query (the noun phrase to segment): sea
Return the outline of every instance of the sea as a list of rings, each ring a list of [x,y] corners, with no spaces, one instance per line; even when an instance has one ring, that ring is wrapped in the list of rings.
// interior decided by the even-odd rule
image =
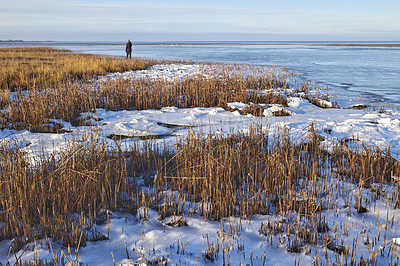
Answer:
[[[218,62],[232,64],[244,64],[280,67],[295,73],[302,78],[306,79],[324,89],[340,107],[347,108],[357,104],[363,104],[375,109],[387,109],[400,110],[400,43],[384,42],[353,42],[349,43],[337,42],[246,42],[133,42],[133,57],[161,59],[184,60],[198,62]],[[77,52],[125,57],[125,43],[95,42],[97,43],[79,42],[22,42],[18,43],[2,42],[0,47],[33,46],[46,46],[67,49]]]

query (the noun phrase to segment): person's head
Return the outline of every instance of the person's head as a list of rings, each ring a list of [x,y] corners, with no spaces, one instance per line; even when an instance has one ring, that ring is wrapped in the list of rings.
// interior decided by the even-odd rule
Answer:
[[[130,42],[129,38],[128,41],[129,42]]]

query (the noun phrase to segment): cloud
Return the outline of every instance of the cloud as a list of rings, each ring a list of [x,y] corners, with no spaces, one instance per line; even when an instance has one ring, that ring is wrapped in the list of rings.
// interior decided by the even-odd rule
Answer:
[[[384,14],[380,12],[372,12],[378,7],[373,4],[356,6],[349,1],[337,0],[343,4],[320,1],[313,3],[309,1],[300,2],[287,0],[278,1],[272,0],[261,1],[257,0],[241,1],[236,0],[226,1],[195,0],[191,1],[177,0],[127,1],[80,1],[34,0],[8,1],[0,0],[4,2],[0,11],[0,23],[8,26],[0,28],[0,38],[8,39],[10,35],[17,36],[22,39],[27,35],[34,36],[35,33],[44,35],[48,33],[46,39],[56,39],[77,36],[81,37],[85,33],[96,33],[100,39],[107,34],[122,34],[135,32],[145,34],[182,34],[182,36],[218,33],[250,35],[248,34],[268,34],[276,36],[287,34],[319,35],[324,34],[363,34],[367,31],[395,34],[399,32],[400,24],[400,18],[389,10]]]

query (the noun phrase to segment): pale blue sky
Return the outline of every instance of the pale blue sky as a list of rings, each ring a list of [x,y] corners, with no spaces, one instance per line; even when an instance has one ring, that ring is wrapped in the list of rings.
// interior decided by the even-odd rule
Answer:
[[[74,0],[68,1],[46,0],[0,0],[0,39],[46,40],[65,41],[124,41],[129,38],[135,41],[226,41],[230,40],[281,41],[289,40],[296,41],[342,40],[369,41],[400,41],[400,0],[325,0],[263,0],[186,0],[106,1]]]

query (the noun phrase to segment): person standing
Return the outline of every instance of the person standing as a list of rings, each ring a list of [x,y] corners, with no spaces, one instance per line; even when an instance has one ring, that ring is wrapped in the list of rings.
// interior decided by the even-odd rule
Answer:
[[[132,44],[130,40],[128,40],[128,42],[126,44],[126,55],[127,53],[126,57],[129,58],[127,57],[131,58],[132,50]]]

